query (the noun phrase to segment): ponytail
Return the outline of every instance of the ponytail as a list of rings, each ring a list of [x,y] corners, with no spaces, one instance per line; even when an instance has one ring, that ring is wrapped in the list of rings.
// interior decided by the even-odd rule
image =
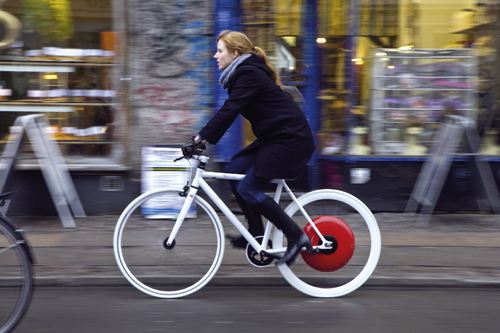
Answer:
[[[249,53],[252,53],[256,55],[262,59],[269,68],[271,71],[271,77],[276,84],[281,87],[280,77],[275,68],[269,61],[265,52],[259,47],[255,46],[251,49],[253,50]]]

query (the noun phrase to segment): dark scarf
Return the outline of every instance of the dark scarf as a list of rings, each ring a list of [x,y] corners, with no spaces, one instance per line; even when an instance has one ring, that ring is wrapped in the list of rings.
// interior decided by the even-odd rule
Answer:
[[[251,56],[251,54],[245,54],[241,56],[240,56],[233,61],[223,72],[220,78],[220,82],[223,86],[224,89],[227,89],[228,83],[233,73],[240,64],[245,60]]]

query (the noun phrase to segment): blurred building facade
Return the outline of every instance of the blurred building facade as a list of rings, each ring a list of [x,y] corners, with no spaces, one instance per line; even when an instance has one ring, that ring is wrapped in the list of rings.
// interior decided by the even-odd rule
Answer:
[[[422,165],[431,150],[432,137],[446,114],[464,115],[476,121],[483,141],[482,151],[492,167],[497,183],[500,175],[499,117],[496,105],[500,76],[497,72],[499,39],[498,0],[214,0],[210,1],[196,0],[5,0],[2,7],[0,34],[5,41],[14,28],[6,28],[16,17],[22,27],[20,37],[7,45],[0,44],[0,138],[3,146],[16,129],[11,127],[16,117],[41,112],[50,120],[52,134],[58,142],[88,214],[117,213],[140,192],[142,148],[150,145],[181,144],[197,132],[228,96],[218,83],[220,73],[213,58],[216,35],[223,29],[242,30],[271,57],[285,84],[297,85],[305,97],[305,112],[317,139],[317,151],[309,166],[293,184],[297,189],[333,188],[347,191],[359,197],[373,210],[403,211]],[[50,200],[37,200],[47,191],[36,162],[28,159],[17,162],[17,173],[8,186],[19,189],[19,204],[12,203],[12,213],[21,212],[21,202],[33,202],[30,213],[51,211]],[[444,191],[454,196],[440,201],[440,208],[448,210],[474,210],[468,170],[462,158],[453,163]],[[237,121],[219,144],[210,150],[218,167],[228,161],[233,154],[252,141],[253,136],[247,123],[242,119]],[[33,156],[27,146],[26,157]]]

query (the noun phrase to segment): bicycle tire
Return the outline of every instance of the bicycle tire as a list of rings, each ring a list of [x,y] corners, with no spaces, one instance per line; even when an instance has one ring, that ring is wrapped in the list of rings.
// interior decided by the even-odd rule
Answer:
[[[163,214],[169,214],[168,204],[161,202],[178,198],[182,204],[185,199],[179,196],[180,190],[173,190],[167,189],[150,191],[138,197],[127,206],[121,215],[116,225],[113,244],[115,257],[119,268],[127,280],[137,289],[149,295],[160,298],[177,298],[186,296],[199,290],[209,282],[216,273],[222,261],[224,253],[224,233],[219,217],[212,207],[204,200],[198,196],[194,198],[197,208],[197,218],[186,218],[178,232],[173,246],[168,248],[164,245],[175,222],[175,218],[161,218]],[[155,209],[155,219],[142,214],[147,207],[163,207],[161,214]]]
[[[0,306],[0,333],[9,332],[15,328],[20,322],[27,311],[32,297],[33,285],[33,280],[31,260],[27,245],[23,237],[6,221],[0,216],[0,289],[2,289],[2,302]]]
[[[354,291],[364,284],[372,274],[376,267],[380,256],[381,248],[381,237],[377,222],[371,211],[357,198],[343,191],[325,189],[309,192],[297,199],[313,220],[322,216],[340,218],[352,231],[353,238],[346,239],[347,243],[352,240],[354,250],[353,255],[345,266],[330,272],[319,271],[312,268],[299,256],[295,263],[289,266],[285,264],[277,266],[281,273],[288,283],[298,290],[313,297],[339,297]],[[297,204],[293,201],[285,210],[299,226],[303,227],[307,224]],[[273,247],[277,248],[286,246],[282,232],[276,229],[273,238]],[[329,254],[322,257],[328,260]],[[339,245],[344,240],[340,238]]]

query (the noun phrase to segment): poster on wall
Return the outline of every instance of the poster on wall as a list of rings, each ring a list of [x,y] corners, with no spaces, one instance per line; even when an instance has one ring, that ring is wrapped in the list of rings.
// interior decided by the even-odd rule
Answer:
[[[178,146],[161,145],[163,146],[147,146],[142,149],[142,176],[141,189],[143,193],[153,190],[164,189],[178,189],[180,193],[186,184],[191,175],[191,167],[188,161],[184,159],[174,162],[174,160],[182,156],[181,148]],[[186,198],[178,195],[176,191],[171,195],[160,196],[148,201],[141,206],[141,211],[147,218],[156,219],[164,218],[175,219],[179,213]],[[188,212],[187,217],[191,218],[196,217],[196,208],[194,203]]]

